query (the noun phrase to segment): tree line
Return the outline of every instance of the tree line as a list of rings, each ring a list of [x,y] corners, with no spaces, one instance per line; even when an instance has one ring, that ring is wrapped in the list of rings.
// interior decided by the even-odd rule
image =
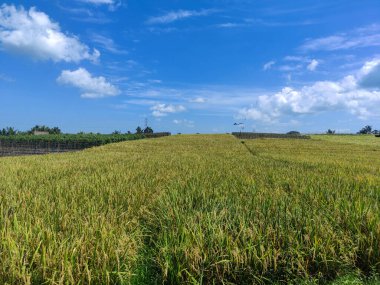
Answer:
[[[380,130],[374,129],[369,125],[367,125],[365,126],[356,133],[359,134],[373,134],[378,135],[380,134]],[[335,134],[335,130],[329,129],[326,132],[326,134],[330,134],[331,135]]]
[[[51,128],[47,126],[43,125],[35,125],[35,126],[30,129],[31,130],[23,131],[19,131],[17,130],[13,127],[8,127],[1,129],[0,130],[0,135],[3,136],[24,135],[32,135],[36,132],[45,132],[52,135],[58,135],[63,134],[60,128],[58,127],[53,127]],[[139,125],[136,129],[135,135],[136,134],[147,134],[154,133],[153,129],[147,125],[143,130]],[[112,134],[122,134],[122,132],[120,131],[115,130]],[[91,132],[89,133],[81,132],[77,133],[80,134],[95,134]],[[132,134],[132,132],[128,130],[127,134]]]
[[[7,127],[0,130],[0,135],[7,136],[17,135],[21,135],[34,134],[34,132],[47,132],[45,133],[57,135],[62,134],[62,130],[61,132],[60,128],[56,127],[51,128],[44,125],[37,125],[26,131],[19,131],[12,127]]]

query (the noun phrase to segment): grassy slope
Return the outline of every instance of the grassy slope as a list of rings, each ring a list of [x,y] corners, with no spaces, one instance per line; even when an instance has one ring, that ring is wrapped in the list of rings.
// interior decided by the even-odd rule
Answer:
[[[300,279],[321,280],[333,279],[358,268],[365,273],[380,272],[380,176],[380,147],[375,145],[370,147],[313,140],[253,140],[242,143],[233,137],[226,135],[200,136],[174,136],[160,139],[135,141],[104,146],[77,153],[0,159],[0,283],[19,284],[41,284],[87,283],[102,284],[113,283],[140,284],[168,282],[173,284],[187,282],[192,283],[233,282],[238,284]]]

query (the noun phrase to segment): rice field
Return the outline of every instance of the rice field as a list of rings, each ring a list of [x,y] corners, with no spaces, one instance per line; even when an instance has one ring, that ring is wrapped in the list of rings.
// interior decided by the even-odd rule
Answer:
[[[313,137],[309,140],[271,139],[240,140],[230,135],[179,135],[149,140],[140,140],[117,143],[89,149],[80,152],[37,156],[0,158],[0,284],[331,284],[379,284],[380,263],[380,138],[361,137],[358,145],[356,136]]]
[[[327,135],[323,134],[325,135],[313,135],[312,137],[315,139],[334,142],[338,142],[348,144],[368,145],[369,146],[379,146],[380,144],[380,138],[375,136],[371,134],[372,135]]]

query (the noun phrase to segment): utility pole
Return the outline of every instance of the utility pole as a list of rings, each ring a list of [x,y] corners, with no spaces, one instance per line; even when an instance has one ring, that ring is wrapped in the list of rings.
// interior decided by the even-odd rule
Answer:
[[[234,123],[235,126],[240,126],[240,136],[241,134],[244,129],[244,123]]]

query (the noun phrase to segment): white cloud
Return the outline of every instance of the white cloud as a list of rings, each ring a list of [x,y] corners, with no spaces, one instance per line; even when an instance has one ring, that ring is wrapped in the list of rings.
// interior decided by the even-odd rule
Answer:
[[[157,104],[151,107],[152,112],[153,110],[152,115],[156,117],[161,117],[165,116],[169,113],[176,113],[185,111],[186,109],[185,107],[181,105],[165,104]]]
[[[205,103],[206,101],[206,99],[202,97],[195,97],[197,98],[190,99],[189,102],[194,103]]]
[[[272,67],[276,62],[274,61],[270,61],[266,63],[263,65],[263,70],[265,71],[271,69]]]
[[[99,98],[120,95],[120,90],[109,82],[107,82],[105,78],[101,76],[99,77],[93,77],[87,70],[83,68],[78,69],[73,71],[67,70],[62,71],[61,75],[57,79],[58,82],[62,84],[69,85],[79,88],[83,92],[81,95],[82,98]]]
[[[148,80],[149,83],[154,84],[161,84],[162,82],[162,80],[156,79],[152,79]]]
[[[367,78],[373,74],[377,76],[378,68],[380,64],[380,60],[374,60],[366,63],[355,75],[349,75],[338,81],[319,81],[311,85],[297,89],[289,87],[285,87],[279,92],[273,95],[265,95],[259,96],[256,105],[253,107],[241,109],[238,113],[238,118],[243,118],[266,122],[277,122],[281,117],[298,115],[311,114],[328,111],[347,111],[361,119],[379,115],[378,111],[376,107],[380,104],[380,90],[369,90],[365,89],[362,83]]]
[[[110,5],[115,4],[115,1],[113,0],[78,0],[81,2],[89,3],[99,5],[103,4],[107,4]]]
[[[319,65],[319,61],[318,61],[314,59],[307,65],[307,69],[310,71],[315,71],[318,65]]]
[[[136,105],[152,105],[159,104],[159,102],[154,100],[142,99],[133,99],[125,101],[126,103]]]
[[[362,68],[359,73],[359,85],[364,88],[375,88],[380,89],[380,59],[376,59],[374,60],[366,63]]]
[[[319,60],[315,59],[311,59],[307,57],[303,56],[285,56],[283,59],[284,64],[279,66],[278,67],[277,69],[284,72],[289,72],[300,71],[300,70],[305,68],[310,71],[315,71],[318,66],[319,66],[321,62]]]
[[[43,60],[47,60],[71,62],[78,62],[82,60],[87,60],[96,61],[100,54],[95,48],[93,52],[90,51],[89,47],[79,41],[77,37],[63,33],[60,28],[59,24],[52,21],[47,14],[38,11],[33,7],[26,11],[22,6],[17,8],[13,5],[8,5],[4,4],[0,6],[0,44],[8,51],[26,54],[36,59]]]
[[[161,16],[153,17],[149,18],[146,22],[146,23],[151,25],[154,24],[165,24],[188,18],[202,16],[206,16],[210,14],[215,12],[215,10],[208,9],[204,9],[204,10],[197,11],[191,10],[181,10],[168,12],[167,14]]]
[[[295,65],[283,65],[278,67],[278,70],[286,72],[295,71],[299,70],[303,68],[303,65],[302,64],[299,64]]]
[[[185,119],[181,120],[179,120],[175,119],[174,121],[173,119],[173,123],[178,125],[182,125],[189,128],[193,128],[194,126],[194,122],[190,120]]]
[[[285,56],[284,59],[284,61],[289,61],[304,62],[308,60],[306,57],[300,56]]]
[[[121,5],[121,1],[115,0],[77,0],[77,1],[85,3],[97,5],[97,6],[104,5],[108,5],[108,6],[110,10],[114,10]]]
[[[249,119],[257,121],[270,122],[271,122],[272,118],[268,115],[255,108],[244,108],[240,110],[237,117],[240,119]]]
[[[248,23],[239,23],[231,22],[227,22],[225,23],[218,24],[214,27],[220,28],[224,28],[228,29],[229,28],[240,28],[250,26],[250,24]]]
[[[312,51],[321,50],[330,51],[346,49],[359,48],[375,46],[380,46],[380,25],[374,25],[366,27],[357,29],[350,32],[333,35],[321,38],[307,40],[300,48],[303,51]]]

